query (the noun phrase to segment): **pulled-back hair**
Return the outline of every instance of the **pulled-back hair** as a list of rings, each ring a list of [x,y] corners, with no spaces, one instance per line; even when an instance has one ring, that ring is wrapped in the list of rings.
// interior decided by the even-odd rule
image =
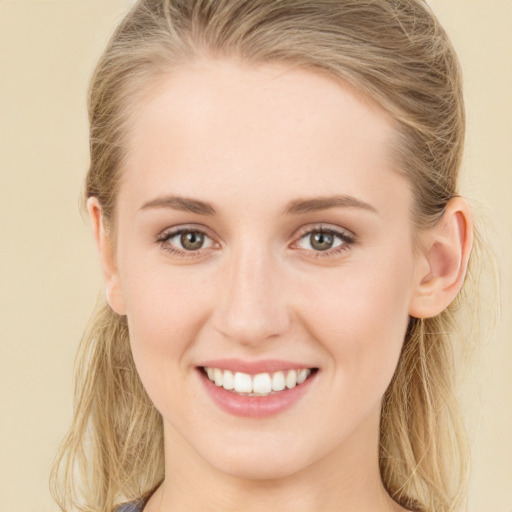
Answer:
[[[397,172],[408,177],[414,196],[413,220],[418,230],[433,226],[441,216],[449,200],[458,194],[457,179],[464,143],[465,120],[459,63],[447,35],[423,0],[140,0],[118,27],[99,62],[92,79],[89,96],[90,144],[90,168],[86,179],[85,198],[98,197],[106,224],[115,237],[116,199],[126,148],[126,138],[133,107],[159,80],[184,64],[200,59],[237,59],[255,65],[271,62],[321,71],[350,85],[376,101],[395,121],[394,153]],[[100,303],[82,342],[78,358],[74,422],[55,463],[52,489],[63,510],[111,511],[115,503],[139,497],[157,487],[164,477],[162,419],[141,385],[131,354],[126,318],[113,312],[106,303]],[[464,500],[468,465],[467,448],[454,390],[454,356],[457,326],[455,313],[467,296],[463,289],[455,301],[437,317],[425,319],[411,318],[396,372],[384,397],[380,433],[380,465],[382,480],[390,496],[401,505],[416,511],[446,512],[455,510]]]

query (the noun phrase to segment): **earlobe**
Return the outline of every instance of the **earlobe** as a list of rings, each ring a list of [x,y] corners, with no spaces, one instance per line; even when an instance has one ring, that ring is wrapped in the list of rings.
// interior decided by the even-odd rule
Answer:
[[[413,317],[420,318],[426,318],[433,317],[442,312],[455,298],[463,285],[473,241],[473,226],[471,213],[467,203],[463,198],[457,197],[449,201],[442,217],[434,227],[422,234],[422,264],[418,266],[418,271],[415,277],[415,287],[411,301],[409,314]]]
[[[117,313],[121,315],[125,314],[125,307],[117,265],[115,259],[115,252],[113,248],[112,243],[105,225],[101,205],[96,197],[90,197],[87,202],[87,207],[100,260],[101,267],[106,290],[106,298],[111,308]]]

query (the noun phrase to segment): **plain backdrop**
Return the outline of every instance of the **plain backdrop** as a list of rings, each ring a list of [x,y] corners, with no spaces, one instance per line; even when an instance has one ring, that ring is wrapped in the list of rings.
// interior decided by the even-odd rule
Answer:
[[[107,38],[131,3],[127,0],[0,0],[0,512],[56,512],[48,491],[49,468],[58,445],[70,423],[72,408],[72,367],[78,342],[96,299],[102,288],[88,225],[80,215],[78,205],[82,182],[88,163],[87,121],[85,103],[88,79]],[[512,0],[431,0],[431,4],[452,37],[464,67],[468,116],[468,134],[462,190],[487,218],[485,231],[497,254],[502,274],[502,317],[494,336],[483,347],[470,391],[464,396],[474,455],[474,470],[471,485],[470,512],[512,512],[512,291]]]

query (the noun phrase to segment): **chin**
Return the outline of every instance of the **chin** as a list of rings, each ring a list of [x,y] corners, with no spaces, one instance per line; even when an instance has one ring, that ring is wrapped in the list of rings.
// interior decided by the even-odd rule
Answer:
[[[229,461],[225,461],[215,464],[218,470],[232,477],[245,480],[261,481],[268,480],[276,480],[288,477],[298,472],[303,468],[299,465],[288,462],[285,463],[274,460],[278,457],[271,458],[265,457],[254,459],[241,459],[240,456],[237,460]]]
[[[253,439],[244,446],[237,443],[232,443],[229,448],[221,453],[204,455],[205,459],[218,470],[235,478],[250,480],[272,480],[285,478],[299,472],[311,463],[309,457],[300,451],[291,443],[281,442],[277,448],[274,443],[265,444],[260,440]],[[219,446],[230,446],[224,443]]]

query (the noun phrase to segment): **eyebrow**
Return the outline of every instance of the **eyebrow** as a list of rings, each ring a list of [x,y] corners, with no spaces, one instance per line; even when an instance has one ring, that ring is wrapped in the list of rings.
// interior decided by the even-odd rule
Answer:
[[[349,208],[356,208],[366,210],[375,213],[379,212],[371,205],[354,197],[345,195],[337,195],[333,196],[298,199],[291,201],[282,212],[286,215],[295,215],[316,212],[336,207]],[[167,208],[202,215],[216,215],[217,211],[211,203],[195,199],[177,196],[164,196],[144,203],[140,210]]]
[[[165,197],[160,197],[145,203],[140,209],[141,210],[160,208],[169,208],[177,210],[189,212],[202,215],[214,215],[217,213],[214,207],[209,203],[194,199],[176,196],[169,196]]]
[[[293,214],[300,214],[316,212],[336,207],[349,208],[356,208],[366,210],[378,214],[376,208],[369,204],[352,196],[344,195],[334,195],[336,196],[318,197],[314,198],[298,199],[293,201],[288,204],[284,211],[284,213],[288,215]]]

